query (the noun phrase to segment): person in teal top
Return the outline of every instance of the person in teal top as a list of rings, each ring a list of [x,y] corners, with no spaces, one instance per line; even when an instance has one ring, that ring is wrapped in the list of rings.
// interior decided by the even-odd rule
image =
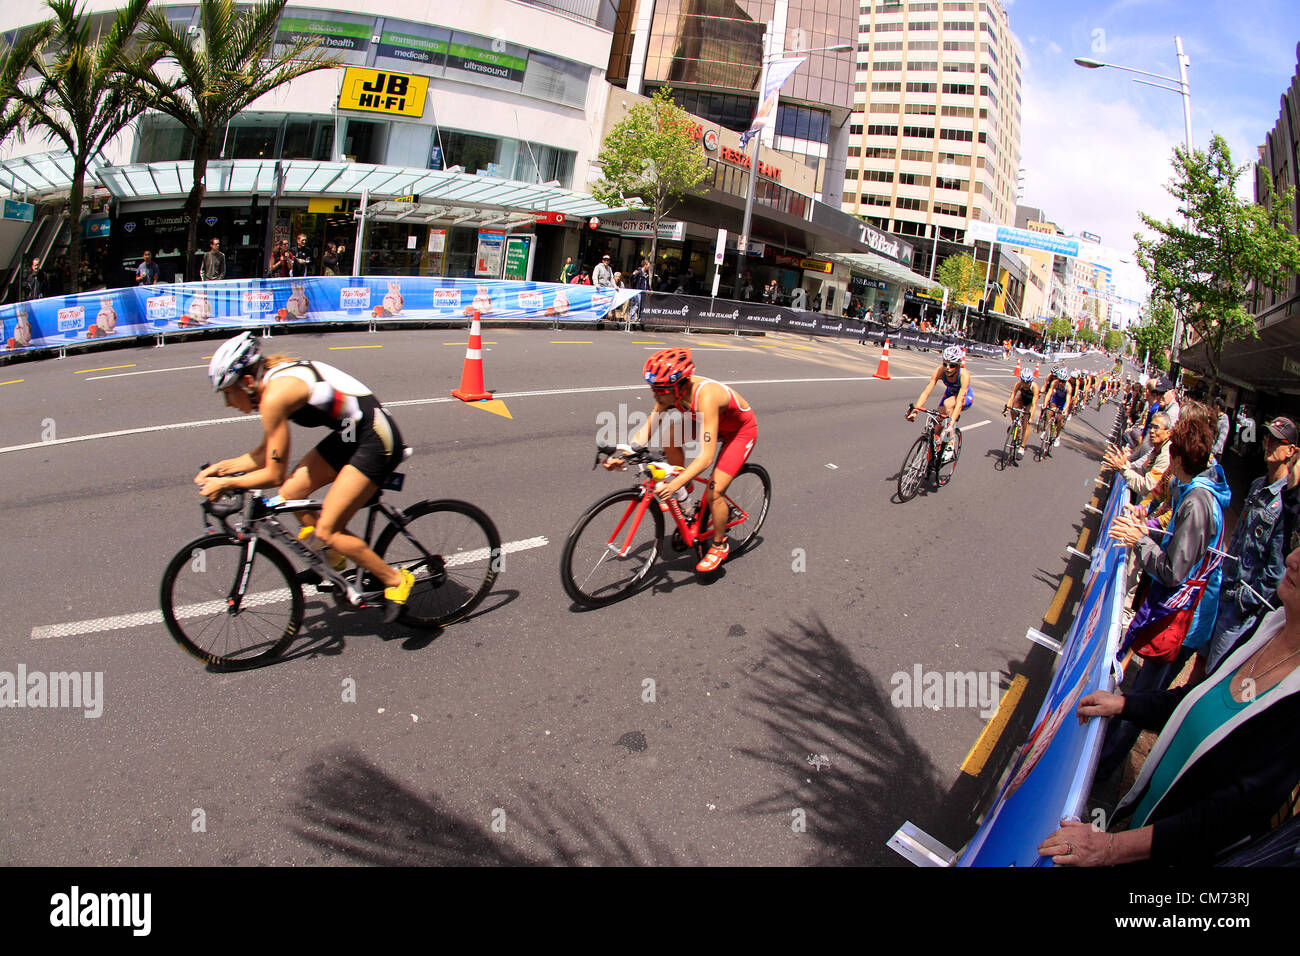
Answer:
[[[1132,814],[1127,826],[1104,829],[1067,820],[1040,844],[1039,853],[1061,866],[1102,866],[1145,861],[1168,864],[1210,864],[1244,841],[1267,833],[1278,810],[1288,803],[1300,779],[1300,609],[1300,549],[1290,552],[1278,591],[1283,607],[1264,618],[1254,637],[1231,654],[1221,667],[1199,684],[1126,696],[1097,690],[1081,698],[1076,711],[1080,720],[1120,715],[1160,734],[1134,785],[1117,807],[1117,819]]]

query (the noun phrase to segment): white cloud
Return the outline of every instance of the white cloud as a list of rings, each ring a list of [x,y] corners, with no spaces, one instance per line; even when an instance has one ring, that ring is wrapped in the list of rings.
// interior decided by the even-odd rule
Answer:
[[[1105,245],[1119,249],[1124,258],[1132,259],[1135,251],[1134,233],[1143,229],[1138,210],[1160,219],[1174,218],[1177,204],[1164,188],[1172,176],[1172,150],[1182,139],[1154,126],[1132,103],[1099,98],[1097,86],[1082,73],[1077,81],[1069,73],[1049,77],[1026,75],[1023,92],[1022,161],[1026,171],[1025,204],[1040,207],[1067,233],[1086,231],[1100,235]],[[1115,275],[1122,294],[1140,299],[1145,297],[1132,269],[1125,269]]]
[[[1052,55],[1060,55],[1063,51],[1062,47],[1052,40],[1047,47],[1047,52]]]

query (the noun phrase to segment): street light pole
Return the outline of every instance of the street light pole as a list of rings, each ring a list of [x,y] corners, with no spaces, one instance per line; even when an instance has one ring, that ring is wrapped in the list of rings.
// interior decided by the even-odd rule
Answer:
[[[740,298],[743,269],[747,258],[756,188],[756,179],[762,135],[762,130],[757,130],[752,137],[754,141],[753,153],[750,161],[746,199],[741,232],[738,238],[736,275],[733,294],[736,299]],[[758,92],[758,103],[760,108],[764,100],[768,78],[768,66],[774,55],[770,49],[774,26],[769,20],[764,31],[762,59]],[[783,51],[780,55],[796,56],[800,54],[824,52],[849,52],[855,49],[855,45],[846,43],[824,47]],[[776,123],[776,108],[771,117],[772,124]]]
[[[1179,77],[1172,77],[1086,58],[1075,58],[1075,63],[1086,68],[1095,69],[1106,67],[1143,75],[1176,84],[1176,86],[1168,86],[1143,80],[1133,80],[1136,82],[1177,93],[1182,96],[1185,125],[1185,144],[1189,159],[1193,149],[1193,139],[1190,100],[1190,89],[1187,73],[1189,59],[1184,51],[1181,36],[1174,37],[1179,70]],[[1176,370],[1180,351],[1179,343],[1181,338],[1181,318],[1175,311],[1174,318],[1174,332],[1171,344],[1171,374]]]

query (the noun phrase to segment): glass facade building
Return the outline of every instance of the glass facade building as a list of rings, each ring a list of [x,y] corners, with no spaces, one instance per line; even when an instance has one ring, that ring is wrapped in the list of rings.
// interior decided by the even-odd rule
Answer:
[[[693,114],[739,133],[750,125],[757,105],[766,24],[773,22],[772,57],[854,42],[859,4],[835,0],[619,0],[608,77],[611,83],[650,96],[657,88],[670,87],[677,102]],[[811,52],[781,90],[775,129],[765,133],[764,143],[818,171],[816,192],[824,201],[838,205],[842,181],[842,162],[847,142],[847,119],[853,103],[854,64],[850,53]]]

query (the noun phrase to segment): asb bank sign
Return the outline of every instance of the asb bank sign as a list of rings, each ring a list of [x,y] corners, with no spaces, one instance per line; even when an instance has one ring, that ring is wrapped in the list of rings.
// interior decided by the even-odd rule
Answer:
[[[348,67],[345,72],[338,104],[340,109],[355,110],[413,117],[422,117],[424,110],[428,86],[428,77],[355,67]]]

